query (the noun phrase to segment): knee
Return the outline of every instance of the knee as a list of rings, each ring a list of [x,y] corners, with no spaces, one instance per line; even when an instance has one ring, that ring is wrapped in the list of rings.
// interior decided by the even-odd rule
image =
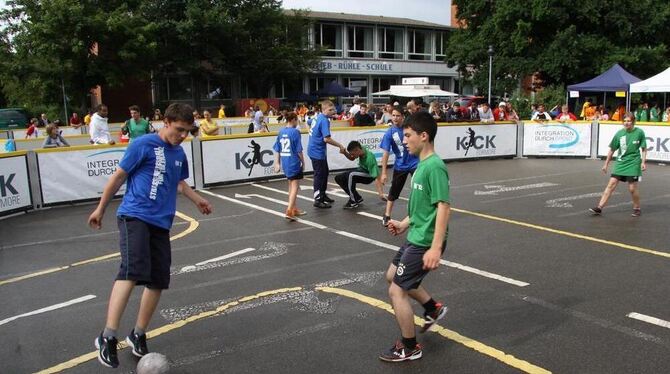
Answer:
[[[394,300],[398,300],[403,298],[406,296],[406,292],[401,288],[397,285],[395,283],[391,282],[388,290],[390,299]]]

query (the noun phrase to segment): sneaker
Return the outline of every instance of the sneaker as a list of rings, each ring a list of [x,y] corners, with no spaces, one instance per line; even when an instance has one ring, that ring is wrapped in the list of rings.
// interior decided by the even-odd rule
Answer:
[[[418,359],[422,357],[422,349],[421,345],[417,343],[417,344],[413,350],[407,350],[399,340],[395,345],[388,350],[379,355],[380,359],[387,362],[400,362],[410,360],[414,360]]]
[[[594,207],[589,209],[589,211],[594,215],[601,215],[602,213],[602,209],[598,207]]]
[[[632,213],[631,216],[633,217],[637,217],[641,216],[641,209],[639,208],[634,208]]]
[[[119,364],[117,353],[117,346],[118,342],[116,338],[112,337],[106,338],[101,335],[96,338],[94,342],[96,349],[98,349],[98,361],[103,365],[107,367],[113,368],[117,368]]]
[[[335,202],[335,200],[334,200],[327,195],[324,194],[324,202],[331,204]]]
[[[132,348],[132,352],[135,356],[139,357],[143,357],[145,355],[149,353],[146,342],[146,334],[136,334],[133,329],[126,339],[128,346]]]
[[[362,197],[358,197],[360,198],[356,200],[356,203],[360,205],[361,204],[362,204],[364,200]]]
[[[436,309],[431,313],[424,313],[424,321],[425,319],[424,325],[420,331],[422,333],[428,330],[439,320],[443,318],[446,314],[448,310],[447,306],[446,306],[441,303],[436,303]]]
[[[387,227],[390,221],[391,217],[389,216],[384,215],[382,219],[382,225],[385,227]]]
[[[344,206],[343,208],[346,209],[354,209],[358,207],[359,206],[357,202],[352,201],[348,201]]]
[[[306,212],[302,210],[295,208],[297,209],[293,209],[293,215],[296,216],[302,216],[306,214]]]
[[[319,201],[315,201],[313,205],[315,207],[323,209],[331,208],[331,205],[324,202]]]

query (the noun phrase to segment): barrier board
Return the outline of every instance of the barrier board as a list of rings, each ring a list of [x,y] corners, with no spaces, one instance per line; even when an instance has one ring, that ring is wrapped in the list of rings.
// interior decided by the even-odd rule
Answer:
[[[549,121],[544,123],[524,122],[523,156],[589,156],[591,148],[591,122],[578,122],[564,123]]]
[[[33,204],[30,189],[27,159],[25,152],[16,152],[3,155],[0,159],[0,215],[5,215],[17,211],[31,209]]]
[[[506,156],[512,156],[516,155],[517,149],[517,124],[451,124],[438,127],[438,132],[435,139],[435,149],[437,154],[444,159],[459,159]]]
[[[644,131],[647,144],[647,160],[654,161],[670,161],[670,126],[664,125],[635,125],[639,128]],[[609,150],[609,144],[616,133],[624,127],[619,123],[601,123],[600,126],[598,141],[598,156],[606,156]]]

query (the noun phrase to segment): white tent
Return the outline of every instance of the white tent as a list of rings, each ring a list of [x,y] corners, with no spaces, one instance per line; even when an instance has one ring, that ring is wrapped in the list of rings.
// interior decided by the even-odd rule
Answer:
[[[451,92],[442,90],[439,85],[392,85],[389,90],[379,91],[381,92],[371,93],[376,96],[388,96],[411,97],[421,97],[432,96],[436,97],[453,96],[458,96],[458,94]]]
[[[658,92],[670,92],[670,67],[664,71],[654,76],[647,79],[630,85],[630,92],[633,93]]]

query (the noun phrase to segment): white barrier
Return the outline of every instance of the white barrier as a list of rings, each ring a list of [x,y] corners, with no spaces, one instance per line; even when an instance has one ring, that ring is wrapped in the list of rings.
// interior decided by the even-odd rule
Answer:
[[[69,126],[62,126],[58,128],[62,136],[74,136],[83,134],[83,127],[76,128]],[[24,139],[27,133],[27,129],[13,129],[12,131],[15,139]],[[37,138],[41,138],[43,140],[46,136],[46,127],[38,127],[37,130],[38,135]]]
[[[517,125],[512,123],[481,124],[475,123],[470,124],[459,123],[455,124],[450,124],[438,127],[438,133],[435,140],[435,145],[437,153],[444,159],[465,159],[489,157],[510,156],[515,156],[517,152]]]
[[[658,123],[639,122],[641,123],[634,125],[644,131],[648,149],[647,160],[654,161],[670,161],[670,126]],[[598,141],[598,156],[606,156],[609,150],[609,144],[616,133],[623,128],[621,122],[608,122],[600,123],[600,129]]]
[[[0,215],[9,214],[16,211],[31,209],[33,205],[32,197],[30,192],[29,173],[26,152],[13,152],[0,155]]]
[[[523,156],[591,156],[591,136],[592,126],[591,122],[576,122],[564,123],[549,121],[544,123],[528,122],[523,124],[524,135],[523,136]]]

